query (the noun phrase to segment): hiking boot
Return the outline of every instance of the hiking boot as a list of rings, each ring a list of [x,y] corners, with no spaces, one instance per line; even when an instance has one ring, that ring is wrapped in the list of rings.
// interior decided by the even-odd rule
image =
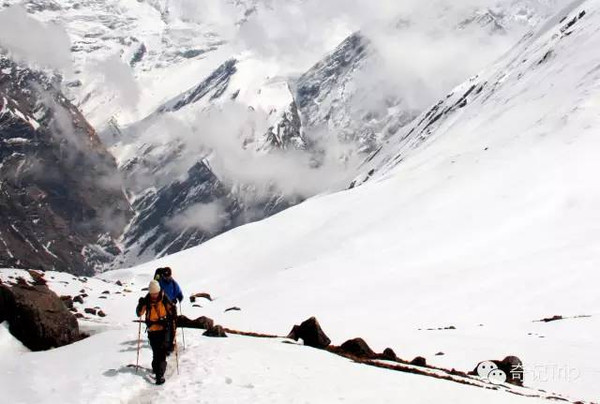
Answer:
[[[156,379],[156,385],[161,385],[165,383],[165,379],[164,376],[158,376]]]

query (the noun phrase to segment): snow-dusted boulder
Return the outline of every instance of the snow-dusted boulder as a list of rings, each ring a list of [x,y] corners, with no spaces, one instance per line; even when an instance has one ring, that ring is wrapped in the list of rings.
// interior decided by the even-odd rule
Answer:
[[[340,347],[340,349],[343,354],[347,354],[361,358],[372,359],[376,357],[376,354],[362,338],[354,338],[343,343]]]
[[[419,356],[417,357],[416,357],[409,363],[412,365],[416,366],[423,367],[427,366],[427,363],[426,358]]]
[[[223,338],[227,337],[227,335],[224,330],[222,326],[218,325],[216,325],[206,330],[203,334],[205,336],[210,337]]]
[[[181,328],[188,328],[203,329],[208,330],[214,327],[214,321],[208,317],[202,316],[194,320],[192,320],[185,316],[181,315],[177,317],[177,326]]]
[[[0,285],[0,320],[8,320],[10,332],[32,351],[39,351],[67,345],[81,339],[77,319],[69,311],[60,298],[46,286],[38,285],[15,285],[11,287]]]
[[[288,338],[296,340],[302,339],[305,345],[317,348],[323,349],[330,345],[331,341],[323,331],[318,321],[315,317],[312,317],[299,325],[295,325],[290,333],[289,332]]]

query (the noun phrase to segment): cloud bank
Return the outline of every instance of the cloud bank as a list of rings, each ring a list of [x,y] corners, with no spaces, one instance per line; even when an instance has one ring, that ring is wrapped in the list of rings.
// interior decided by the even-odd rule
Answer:
[[[197,229],[210,234],[217,232],[221,229],[224,222],[228,220],[228,216],[222,204],[217,201],[206,204],[197,204],[190,207],[166,222],[167,227],[177,231],[183,231],[190,228]]]
[[[122,61],[118,55],[113,55],[103,60],[97,61],[90,68],[94,75],[99,78],[99,85],[110,88],[118,99],[119,104],[127,107],[132,110],[136,108],[140,99],[140,89],[132,70],[130,66]]]
[[[23,7],[16,5],[3,9],[0,13],[0,47],[9,52],[12,57],[19,61],[67,73],[72,70],[71,43],[68,34],[61,26],[51,23],[43,23],[28,15]]]

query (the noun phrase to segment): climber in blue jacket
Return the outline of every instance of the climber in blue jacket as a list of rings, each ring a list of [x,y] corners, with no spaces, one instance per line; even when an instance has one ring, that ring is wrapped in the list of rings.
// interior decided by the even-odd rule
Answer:
[[[181,289],[179,285],[172,277],[172,271],[170,267],[158,268],[155,274],[155,278],[160,284],[161,288],[166,294],[169,299],[174,303],[181,302],[183,301],[183,295]]]
[[[183,300],[183,294],[179,285],[172,277],[172,271],[170,267],[164,267],[156,270],[154,279],[158,281],[162,290],[165,294],[169,301],[173,303],[176,312],[177,301],[182,302]],[[169,328],[168,337],[168,353],[170,354],[175,349],[176,321],[173,326]],[[175,312],[176,319],[177,317]]]

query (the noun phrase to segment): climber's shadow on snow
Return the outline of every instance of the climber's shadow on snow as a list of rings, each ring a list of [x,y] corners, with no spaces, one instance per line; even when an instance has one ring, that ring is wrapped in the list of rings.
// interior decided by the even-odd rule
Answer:
[[[118,352],[130,352],[137,351],[138,347],[138,342],[137,340],[134,340],[130,341],[126,341],[121,343],[120,345],[122,346],[126,346],[127,347],[122,349]],[[140,349],[146,348],[150,348],[149,342],[148,341],[144,341],[140,343]]]
[[[127,345],[132,346],[130,345],[137,346],[138,340],[134,339],[134,340],[125,341],[120,344],[121,345]]]
[[[110,369],[104,372],[102,376],[111,377],[115,377],[122,374],[131,374],[135,375],[144,376],[150,373],[152,373],[151,369],[146,368],[141,366],[137,369],[134,365],[125,365],[118,369]]]

